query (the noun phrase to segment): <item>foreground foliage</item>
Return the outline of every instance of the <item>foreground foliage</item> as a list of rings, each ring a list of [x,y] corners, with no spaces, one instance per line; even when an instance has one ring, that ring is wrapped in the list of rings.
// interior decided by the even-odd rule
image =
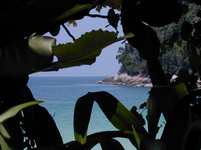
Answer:
[[[192,0],[191,1],[185,0],[181,1],[173,0],[156,1],[146,0],[141,1],[135,0],[99,0],[77,1],[73,0],[67,1],[63,0],[57,1],[40,1],[33,0],[29,1],[13,1],[15,8],[9,5],[9,2],[1,2],[3,6],[10,9],[0,11],[3,22],[1,25],[1,48],[0,97],[3,103],[0,118],[4,125],[0,125],[0,139],[1,149],[9,150],[12,149],[46,149],[51,150],[58,149],[90,149],[99,142],[103,150],[114,148],[122,150],[123,146],[114,138],[119,137],[127,138],[138,149],[142,150],[161,149],[175,149],[179,150],[192,148],[196,150],[200,149],[200,91],[196,83],[201,74],[200,45],[200,37],[201,19],[200,1]],[[146,65],[149,76],[153,85],[148,100],[140,108],[147,107],[147,118],[146,118],[148,130],[144,129],[145,121],[135,108],[129,110],[113,96],[106,92],[97,92],[89,93],[78,99],[75,107],[74,122],[74,127],[75,141],[64,144],[52,117],[48,113],[45,108],[37,105],[25,110],[21,114],[17,113],[22,109],[30,105],[38,104],[38,102],[23,103],[34,99],[27,85],[28,75],[37,71],[49,71],[74,66],[86,64],[92,64],[100,54],[103,48],[113,43],[126,38],[130,45],[138,50],[139,56],[145,60],[143,67]],[[117,33],[100,30],[92,31],[84,34],[76,40],[65,25],[66,22],[75,22],[75,20],[83,19],[85,16],[92,17],[97,17],[107,19],[109,23]],[[168,67],[167,63],[163,62],[166,66],[162,66],[159,57],[169,49],[186,49],[185,57],[188,61],[187,68],[181,69],[178,74],[178,78],[173,82],[165,73],[172,73]],[[94,101],[97,103],[107,118],[117,129],[117,131],[108,131],[88,135],[87,130]],[[60,45],[56,45],[55,39],[51,37],[46,37],[42,35],[48,31],[54,36],[59,33],[60,26],[62,26],[74,42]],[[167,31],[168,25],[180,21],[180,25],[174,28],[179,29],[179,35],[168,35],[161,38],[158,34],[158,30]],[[166,120],[165,128],[160,139],[155,139],[158,132],[158,123],[161,113]],[[99,11],[106,6],[110,7],[107,16],[96,14],[90,14],[90,10],[95,9]],[[118,39],[117,32],[117,27],[120,19],[125,37]],[[186,9],[191,9],[195,5],[194,17],[188,21],[188,17],[185,17]],[[121,57],[120,59],[126,60],[128,65],[132,67],[133,61]],[[172,54],[167,52],[167,57],[173,58]],[[57,61],[52,60],[56,55]],[[163,52],[160,48],[166,48]],[[10,18],[19,19],[17,20],[11,20]],[[11,38],[11,33],[15,33]],[[180,50],[177,54],[181,54]]]

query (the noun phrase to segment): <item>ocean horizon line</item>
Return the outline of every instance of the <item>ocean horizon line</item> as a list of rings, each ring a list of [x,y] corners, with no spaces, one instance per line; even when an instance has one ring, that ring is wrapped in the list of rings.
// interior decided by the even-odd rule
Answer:
[[[71,76],[63,75],[31,75],[28,77],[111,77],[115,75],[89,75],[77,76],[69,75]]]

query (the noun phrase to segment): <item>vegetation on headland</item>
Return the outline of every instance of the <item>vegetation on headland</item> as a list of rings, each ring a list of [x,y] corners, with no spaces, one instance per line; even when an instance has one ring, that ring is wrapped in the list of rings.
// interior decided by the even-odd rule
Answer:
[[[157,34],[161,43],[160,48],[160,61],[162,65],[164,72],[172,75],[178,75],[179,71],[183,69],[191,71],[191,67],[189,61],[189,57],[188,42],[182,38],[182,31],[185,25],[189,23],[196,23],[199,19],[197,15],[200,9],[200,6],[193,3],[189,3],[185,9],[183,15],[177,23],[172,23],[162,27],[153,27]],[[149,76],[146,64],[146,60],[142,59],[139,55],[138,50],[127,43],[125,43],[124,46],[119,48],[118,54],[116,57],[118,61],[121,65],[121,67],[117,75],[103,80],[104,83],[109,83],[125,85],[143,86],[144,83],[145,87],[147,83],[151,83],[151,81],[146,79],[150,77]],[[200,46],[196,46],[197,51],[200,51]],[[146,78],[143,80],[139,78]]]

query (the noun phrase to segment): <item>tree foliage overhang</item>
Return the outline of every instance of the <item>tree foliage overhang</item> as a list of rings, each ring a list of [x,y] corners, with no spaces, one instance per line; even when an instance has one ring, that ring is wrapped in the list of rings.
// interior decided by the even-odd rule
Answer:
[[[186,4],[194,2],[200,5],[200,0],[163,0],[157,0],[153,1],[149,0],[86,0],[78,0],[42,1],[36,0],[24,1],[16,0],[12,1],[1,2],[0,17],[3,21],[0,25],[1,41],[0,46],[9,51],[13,50],[22,51],[28,45],[33,51],[28,58],[33,58],[35,52],[38,54],[34,60],[38,60],[37,56],[45,56],[40,59],[48,58],[45,64],[37,62],[38,66],[35,64],[30,64],[31,68],[25,65],[19,73],[30,73],[40,70],[49,70],[84,64],[90,64],[94,62],[96,57],[105,46],[119,40],[114,32],[109,32],[100,30],[87,33],[78,39],[74,39],[74,43],[68,43],[64,45],[55,46],[55,40],[41,37],[44,33],[49,32],[56,36],[59,30],[59,26],[68,21],[81,19],[85,16],[89,16],[107,18],[110,24],[116,29],[119,17],[121,18],[122,27],[128,41],[131,45],[139,50],[140,56],[146,60],[151,80],[153,85],[148,102],[148,124],[149,134],[144,128],[142,123],[135,123],[138,113],[133,109],[135,116],[123,106],[116,98],[105,92],[90,93],[80,98],[76,106],[74,122],[75,132],[75,138],[78,142],[69,143],[75,149],[83,149],[83,146],[89,146],[87,142],[92,140],[96,145],[97,141],[93,141],[97,136],[99,140],[106,135],[111,135],[125,137],[129,138],[133,144],[139,149],[148,149],[153,147],[163,149],[164,146],[162,142],[154,139],[158,129],[157,125],[160,115],[162,112],[167,120],[167,125],[161,140],[167,143],[167,149],[180,149],[185,130],[188,123],[188,114],[184,108],[188,108],[188,104],[182,103],[181,109],[174,111],[178,103],[189,95],[188,86],[188,79],[183,81],[184,77],[182,75],[182,80],[177,84],[172,87],[165,75],[158,59],[160,50],[160,42],[153,27],[160,27],[179,20],[186,9]],[[121,132],[104,133],[87,137],[86,133],[94,100],[99,104],[106,116]],[[194,25],[188,24],[184,25],[183,31],[190,34],[182,34],[184,39],[189,42],[192,47],[194,43],[199,47],[200,37],[200,23],[198,22]],[[99,8],[104,6],[109,6],[115,9],[121,10],[120,15],[116,14],[114,10],[110,9],[107,16],[95,15],[90,15],[89,11],[94,8]],[[195,51],[191,51],[192,58],[191,59],[194,70],[200,73],[200,60]],[[19,71],[18,68],[10,73],[7,65],[13,67],[16,62],[9,58],[8,61],[3,62],[1,69],[8,74]],[[52,62],[53,55],[58,56],[58,62]],[[120,145],[114,139],[109,144]],[[115,111],[111,110],[107,106],[115,107]],[[80,122],[79,116],[87,120]],[[26,56],[19,52],[18,52],[17,56]],[[23,61],[17,65],[21,66]],[[19,57],[23,60],[26,57]],[[17,45],[12,45],[12,43],[17,43]],[[101,143],[104,147],[106,143]],[[98,98],[103,99],[101,102]],[[131,31],[132,35],[128,35]],[[8,51],[8,55],[12,54]]]

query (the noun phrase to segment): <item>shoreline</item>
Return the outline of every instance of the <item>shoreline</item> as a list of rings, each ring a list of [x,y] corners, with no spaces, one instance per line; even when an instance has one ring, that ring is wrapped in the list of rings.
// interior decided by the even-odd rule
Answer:
[[[119,85],[133,87],[152,87],[151,81],[149,77],[146,76],[141,74],[134,76],[130,76],[126,74],[118,74],[120,75],[111,76],[113,77],[108,77],[102,80],[97,82],[99,84],[106,84]]]

